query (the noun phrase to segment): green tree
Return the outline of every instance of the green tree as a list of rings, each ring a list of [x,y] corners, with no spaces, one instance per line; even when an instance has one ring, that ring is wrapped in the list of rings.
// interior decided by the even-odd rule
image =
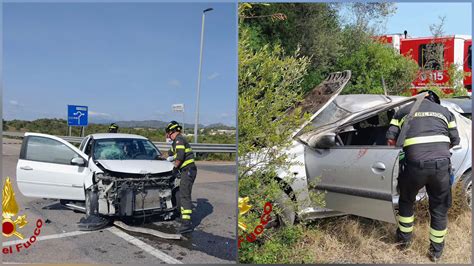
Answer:
[[[348,69],[352,71],[352,78],[350,82],[343,91],[344,94],[384,94],[384,84],[388,94],[395,95],[401,94],[409,88],[412,81],[416,78],[418,67],[416,62],[406,57],[401,55],[394,49],[371,39],[370,36],[359,34],[360,39],[357,45],[351,44],[346,44],[353,47],[344,51],[344,55],[337,63],[338,69]],[[350,36],[354,36],[352,33],[357,30],[349,28],[345,30],[346,41],[350,42]]]
[[[278,182],[274,179],[276,170],[288,168],[291,164],[289,156],[284,152],[291,144],[291,134],[306,118],[298,108],[288,114],[286,110],[302,99],[303,92],[301,85],[309,64],[309,57],[298,56],[298,50],[290,55],[286,54],[280,45],[265,45],[260,48],[253,47],[252,39],[255,35],[254,28],[241,25],[239,39],[239,101],[238,105],[239,115],[239,143],[238,147],[239,161],[239,196],[244,197],[250,197],[252,205],[256,206],[255,210],[238,219],[252,228],[259,222],[260,211],[266,202],[273,201],[279,195],[280,189]],[[244,246],[240,251],[241,262],[254,262],[254,245],[250,244]]]

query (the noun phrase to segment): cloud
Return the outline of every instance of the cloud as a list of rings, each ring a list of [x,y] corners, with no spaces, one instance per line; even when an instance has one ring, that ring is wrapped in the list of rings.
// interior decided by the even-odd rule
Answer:
[[[14,100],[10,100],[9,103],[12,105],[16,106],[20,106],[21,105],[17,102],[19,101]]]
[[[207,77],[209,79],[207,80],[212,80],[220,76],[220,74],[216,72],[213,73]]]
[[[168,85],[175,88],[179,88],[181,87],[181,83],[180,81],[176,79],[173,79],[168,81]]]
[[[101,117],[110,117],[111,115],[112,114],[98,112],[90,111],[88,112],[90,116]]]

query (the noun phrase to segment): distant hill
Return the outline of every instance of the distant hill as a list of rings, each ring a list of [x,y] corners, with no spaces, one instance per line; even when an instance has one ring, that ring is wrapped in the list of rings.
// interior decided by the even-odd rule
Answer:
[[[169,122],[168,121],[152,120],[145,120],[137,121],[139,120],[121,121],[116,121],[105,119],[99,119],[93,118],[88,121],[90,125],[108,125],[112,123],[116,123],[119,127],[124,128],[149,128],[162,129],[166,127]],[[20,123],[22,127],[27,124],[31,123],[36,124],[40,127],[45,127],[47,123],[52,123],[58,126],[67,126],[67,121],[63,119],[38,119],[33,121],[19,120],[10,120],[13,121],[17,121],[16,124]],[[204,128],[209,129],[235,129],[235,127],[231,127],[221,123],[217,123],[206,126],[202,124],[198,124],[200,129]],[[186,129],[190,129],[194,128],[194,124],[190,124],[186,123],[185,126]]]
[[[165,128],[169,122],[162,121],[158,120],[144,120],[140,121],[134,120],[130,120],[132,121],[91,121],[91,123],[102,124],[109,124],[113,122],[115,122],[119,127],[130,128]],[[216,123],[206,126],[202,125],[204,124],[199,124],[199,128],[214,129],[235,129],[235,127],[228,126],[222,123]],[[194,124],[190,124],[186,123],[184,128],[194,128]]]
[[[119,127],[128,128],[165,128],[169,122],[162,121],[156,120],[145,120],[137,121],[139,120],[121,121],[98,121],[94,120],[90,122],[92,123],[99,124],[103,124],[107,125],[111,123],[116,123]],[[194,125],[186,124],[186,128],[190,127],[194,127]]]
[[[138,127],[143,128],[164,128],[168,125],[169,121],[168,122],[157,120],[131,120],[129,121],[91,121],[91,123],[100,124],[105,124],[116,123],[119,127],[138,128]],[[184,128],[194,128],[194,124],[190,124],[186,123]],[[207,128],[207,127],[201,124],[199,124],[199,128]],[[226,126],[222,124],[224,127]]]
[[[237,128],[230,126],[229,126],[222,123],[213,123],[215,124],[211,124],[207,126],[204,127],[207,129],[219,129],[232,130]]]

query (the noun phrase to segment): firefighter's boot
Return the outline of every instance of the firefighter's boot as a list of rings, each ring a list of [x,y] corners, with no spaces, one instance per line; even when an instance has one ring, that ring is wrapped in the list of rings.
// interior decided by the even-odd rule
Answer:
[[[182,234],[187,233],[189,233],[193,231],[193,226],[191,220],[183,219],[182,219],[180,227],[178,229],[178,233]]]
[[[430,245],[428,252],[428,256],[432,262],[438,262],[442,255],[444,246],[444,242],[440,243],[435,243],[431,242]]]
[[[397,228],[396,235],[397,242],[397,246],[401,251],[405,250],[409,248],[412,242],[412,235],[411,233],[407,233],[401,232],[399,228]]]

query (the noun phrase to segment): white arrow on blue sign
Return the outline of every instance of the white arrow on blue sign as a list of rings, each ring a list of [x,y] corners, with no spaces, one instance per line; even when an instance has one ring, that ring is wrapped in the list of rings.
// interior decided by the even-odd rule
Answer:
[[[68,105],[68,126],[87,126],[88,124],[88,107],[86,106]]]

